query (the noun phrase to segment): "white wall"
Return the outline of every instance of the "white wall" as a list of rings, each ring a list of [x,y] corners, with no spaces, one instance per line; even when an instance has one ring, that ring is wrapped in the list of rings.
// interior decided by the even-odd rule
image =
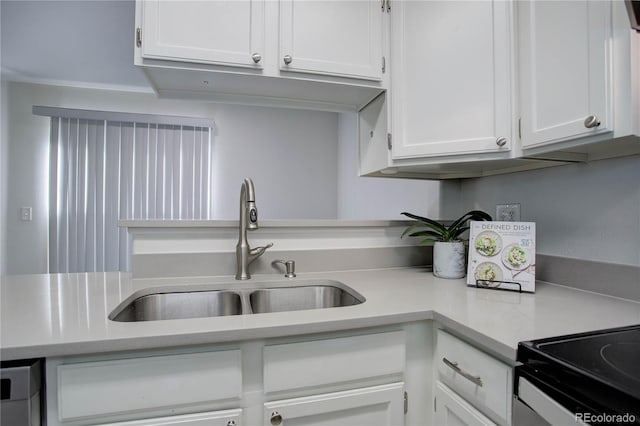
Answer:
[[[392,178],[366,177],[358,177],[358,146],[354,142],[357,137],[357,115],[353,113],[342,113],[339,120],[338,179],[338,217],[346,219],[408,219],[399,213],[405,211],[433,218],[442,218],[441,191],[442,185],[439,181],[411,180]]]
[[[499,203],[521,203],[521,220],[536,222],[538,252],[543,254],[629,265],[640,266],[640,155],[626,158],[596,161],[591,163],[568,165],[559,167],[465,181],[461,183],[461,205],[472,205],[495,214],[495,205]]]
[[[4,195],[7,194],[8,184],[8,135],[7,126],[3,124],[8,122],[6,116],[7,108],[5,108],[7,91],[5,81],[0,82],[0,275],[4,275],[7,262],[6,252],[7,254],[6,240],[5,236],[7,231],[6,227],[7,223],[6,219],[7,207],[7,197]]]
[[[340,154],[341,162],[338,170],[339,114],[335,113],[156,99],[153,94],[84,89],[11,82],[2,105],[7,114],[2,121],[3,132],[7,131],[8,167],[8,186],[0,198],[5,203],[2,240],[9,249],[2,261],[4,274],[42,273],[47,271],[48,202],[48,170],[49,118],[32,116],[32,105],[87,109],[207,117],[213,118],[216,124],[214,135],[214,219],[237,219],[239,190],[243,177],[253,177],[256,188],[257,203],[261,219],[380,219],[401,218],[398,213],[405,210],[439,215],[439,183],[396,180],[385,184],[386,179],[360,180],[356,177],[357,161],[355,155],[355,120],[341,131],[341,150],[349,149],[349,158]],[[21,206],[33,207],[33,222],[20,222],[18,212]],[[347,179],[344,190],[339,178]]]

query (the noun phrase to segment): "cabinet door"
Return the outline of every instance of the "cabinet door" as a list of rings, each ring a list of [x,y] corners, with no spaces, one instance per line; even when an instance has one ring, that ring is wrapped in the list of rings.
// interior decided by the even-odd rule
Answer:
[[[435,396],[436,400],[435,405],[435,424],[442,426],[479,425],[493,426],[497,425],[450,389],[445,385],[438,381],[436,384],[436,389]]]
[[[509,151],[511,146],[510,43],[511,2],[481,0],[477,1],[395,1],[391,13],[391,53],[392,59],[391,92],[393,145],[392,152],[394,159]]]
[[[347,391],[269,402],[264,404],[264,416],[263,425],[268,426],[288,425],[321,426],[347,426],[356,425],[379,426],[396,426],[404,424],[404,383],[400,382],[392,384],[358,389]]]
[[[139,0],[138,7],[142,7],[142,54],[143,58],[170,60],[261,68],[262,59],[256,62],[253,55],[264,56],[264,31],[265,23],[264,0],[204,1],[150,0]]]
[[[236,409],[230,410],[202,413],[165,417],[113,423],[104,424],[103,426],[241,426],[241,419],[242,409]]]
[[[523,149],[546,145],[558,141],[611,131],[610,102],[610,76],[611,6],[609,1],[534,1],[518,2],[521,103],[521,134]],[[584,121],[590,116],[598,117],[600,124],[591,126]]]
[[[371,80],[381,80],[383,63],[382,42],[383,37],[382,26],[384,15],[380,1],[345,0],[341,1],[309,0],[280,0],[280,70],[287,71],[336,75]]]

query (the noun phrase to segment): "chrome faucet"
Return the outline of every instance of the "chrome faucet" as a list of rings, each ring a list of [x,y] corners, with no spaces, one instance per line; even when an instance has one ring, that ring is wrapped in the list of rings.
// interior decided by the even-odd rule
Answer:
[[[273,242],[265,246],[251,249],[247,240],[247,230],[258,229],[258,219],[257,208],[255,204],[255,192],[253,183],[250,178],[246,178],[241,186],[240,197],[239,234],[239,239],[236,248],[236,255],[237,267],[235,279],[240,280],[245,280],[250,279],[249,265],[269,248],[273,246]]]

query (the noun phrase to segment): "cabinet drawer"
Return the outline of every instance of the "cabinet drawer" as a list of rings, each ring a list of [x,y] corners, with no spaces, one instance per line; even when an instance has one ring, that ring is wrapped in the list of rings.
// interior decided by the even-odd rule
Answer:
[[[402,375],[405,368],[405,331],[395,331],[368,335],[267,346],[263,350],[264,368],[264,389],[265,393],[327,385],[365,379]]]
[[[241,350],[224,351],[161,356],[61,364],[55,367],[58,419],[63,422],[92,418],[107,417],[145,411],[166,410],[176,407],[205,406],[212,402],[239,399],[242,391]]]
[[[160,417],[149,419],[137,420],[125,422],[103,424],[102,426],[233,426],[241,426],[241,421],[242,409],[240,409],[192,414],[166,417]]]
[[[435,361],[439,379],[495,421],[501,424],[508,424],[511,417],[512,373],[512,368],[478,349],[442,330],[437,330],[437,340]]]
[[[264,413],[263,426],[279,425],[305,425],[310,426],[339,425],[395,426],[404,424],[404,382],[350,390],[270,402],[264,404]]]

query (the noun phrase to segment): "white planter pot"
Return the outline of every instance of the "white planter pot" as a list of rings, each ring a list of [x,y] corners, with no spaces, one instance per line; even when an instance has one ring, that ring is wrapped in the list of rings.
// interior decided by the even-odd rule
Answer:
[[[459,241],[460,242],[435,242],[433,250],[433,274],[437,277],[454,279],[463,278],[465,275],[465,248],[464,243]]]

